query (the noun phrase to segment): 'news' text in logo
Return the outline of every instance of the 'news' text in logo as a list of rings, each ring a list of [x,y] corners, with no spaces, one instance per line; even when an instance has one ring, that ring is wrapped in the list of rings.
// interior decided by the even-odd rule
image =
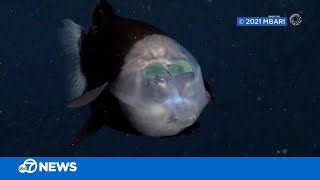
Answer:
[[[18,167],[18,171],[21,173],[26,173],[30,174],[34,173],[38,170],[40,172],[76,172],[77,170],[76,162],[41,162],[37,163],[34,159],[27,159]]]

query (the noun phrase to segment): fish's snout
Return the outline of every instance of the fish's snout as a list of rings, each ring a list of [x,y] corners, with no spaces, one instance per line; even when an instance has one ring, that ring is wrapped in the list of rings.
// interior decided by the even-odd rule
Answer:
[[[185,101],[181,101],[179,102],[175,102],[170,104],[168,107],[170,110],[172,114],[170,121],[170,122],[183,125],[188,126],[192,124],[196,121],[197,117],[197,113],[195,108],[192,105],[192,103]]]

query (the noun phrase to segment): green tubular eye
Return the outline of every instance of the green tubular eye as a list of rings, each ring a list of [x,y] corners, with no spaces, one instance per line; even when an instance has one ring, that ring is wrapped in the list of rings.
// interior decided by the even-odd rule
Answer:
[[[179,60],[173,63],[169,66],[169,70],[172,75],[176,75],[189,72],[192,72],[192,68],[190,64],[188,62],[181,60]]]
[[[165,76],[169,75],[167,70],[161,63],[155,62],[156,63],[152,63],[146,66],[144,70],[144,76],[149,79],[153,77],[155,75],[161,76]]]

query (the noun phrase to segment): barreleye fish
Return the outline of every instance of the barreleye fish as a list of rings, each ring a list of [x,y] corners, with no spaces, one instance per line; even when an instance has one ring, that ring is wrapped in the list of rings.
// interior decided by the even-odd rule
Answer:
[[[187,134],[199,127],[198,117],[207,104],[214,98],[208,82],[203,80],[201,69],[195,58],[182,46],[161,30],[151,25],[141,21],[130,19],[117,15],[110,4],[105,0],[99,0],[92,16],[92,26],[87,33],[83,27],[68,19],[63,20],[63,27],[58,30],[62,44],[69,57],[68,61],[70,93],[71,102],[67,107],[74,108],[90,105],[90,116],[72,145],[78,144],[86,138],[96,132],[105,125],[117,130],[130,134],[143,135],[155,137],[163,137]]]

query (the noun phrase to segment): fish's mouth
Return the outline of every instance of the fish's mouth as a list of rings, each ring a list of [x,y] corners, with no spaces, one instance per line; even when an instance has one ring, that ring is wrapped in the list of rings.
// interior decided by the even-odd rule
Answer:
[[[182,127],[186,127],[190,126],[197,120],[197,116],[195,115],[187,116],[189,115],[184,116],[183,113],[181,116],[180,114],[177,118],[177,116],[172,116],[174,117],[170,118],[169,122],[170,124],[174,124],[178,125]]]

